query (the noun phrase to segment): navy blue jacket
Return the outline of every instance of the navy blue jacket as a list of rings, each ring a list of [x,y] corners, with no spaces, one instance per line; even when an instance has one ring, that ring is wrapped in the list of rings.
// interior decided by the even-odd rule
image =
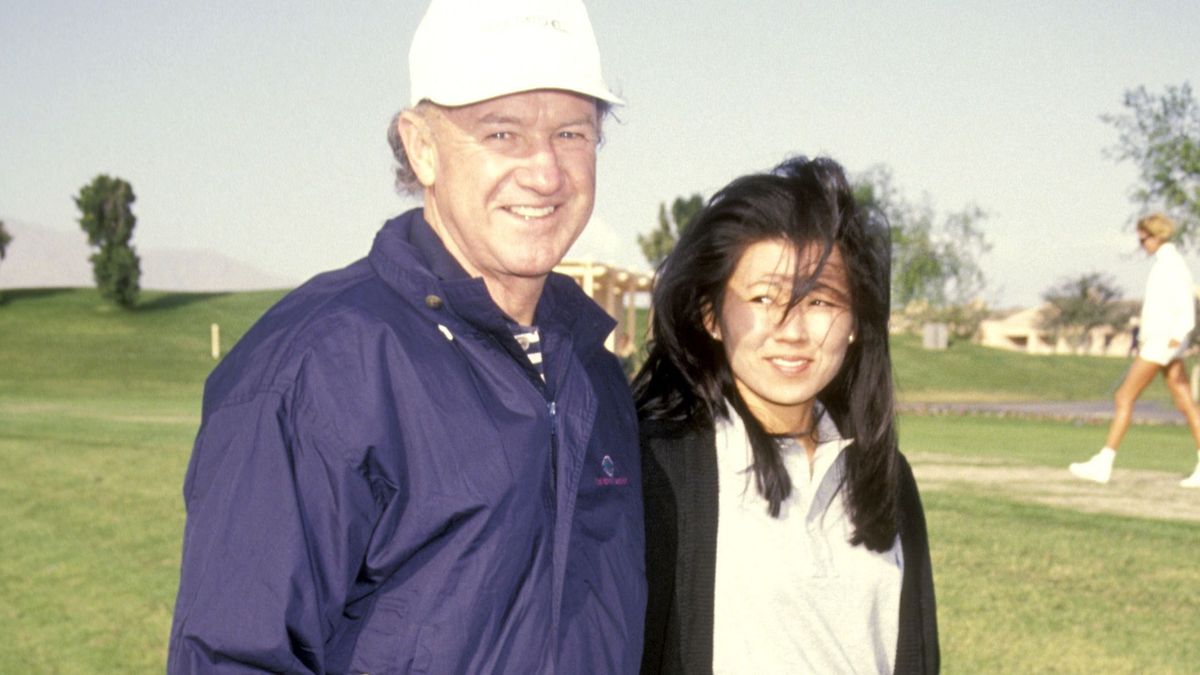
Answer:
[[[646,592],[640,470],[635,411],[618,360],[602,346],[613,322],[566,277],[550,274],[534,317],[542,337],[545,383],[530,364],[480,279],[468,278],[415,209],[385,224],[367,258],[309,281],[269,310],[207,379],[202,421],[184,486],[187,519],[168,665],[169,672],[408,672],[633,673],[640,661]]]

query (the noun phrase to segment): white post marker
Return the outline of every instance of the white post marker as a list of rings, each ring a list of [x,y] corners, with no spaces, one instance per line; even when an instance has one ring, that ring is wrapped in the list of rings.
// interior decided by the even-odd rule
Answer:
[[[212,323],[210,327],[211,341],[211,354],[213,359],[216,360],[220,357],[220,331],[218,323]]]

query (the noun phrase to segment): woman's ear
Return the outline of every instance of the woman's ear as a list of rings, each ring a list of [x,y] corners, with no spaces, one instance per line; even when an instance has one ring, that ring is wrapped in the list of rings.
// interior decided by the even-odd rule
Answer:
[[[425,187],[431,187],[436,181],[436,145],[427,115],[412,109],[402,112],[397,121],[397,129],[403,143],[408,161],[419,182]]]
[[[716,319],[712,307],[708,306],[702,312],[704,328],[714,340],[721,341],[721,335],[719,323]]]

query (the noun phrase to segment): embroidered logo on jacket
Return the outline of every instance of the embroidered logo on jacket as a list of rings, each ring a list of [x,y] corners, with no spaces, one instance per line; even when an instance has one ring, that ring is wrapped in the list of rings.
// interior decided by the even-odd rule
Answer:
[[[601,462],[601,469],[604,475],[596,478],[596,485],[601,486],[620,486],[627,485],[629,481],[628,477],[622,476],[616,476],[617,468],[615,462],[609,455],[605,455]]]

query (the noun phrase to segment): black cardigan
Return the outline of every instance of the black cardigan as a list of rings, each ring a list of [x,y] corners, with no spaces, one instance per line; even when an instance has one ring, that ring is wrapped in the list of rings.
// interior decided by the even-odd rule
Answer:
[[[714,429],[690,429],[677,423],[642,422],[642,468],[645,504],[647,577],[649,588],[642,673],[711,673],[718,506],[718,476]],[[895,674],[938,673],[939,651],[933,583],[924,515],[911,469],[900,455],[899,530],[904,561]]]

